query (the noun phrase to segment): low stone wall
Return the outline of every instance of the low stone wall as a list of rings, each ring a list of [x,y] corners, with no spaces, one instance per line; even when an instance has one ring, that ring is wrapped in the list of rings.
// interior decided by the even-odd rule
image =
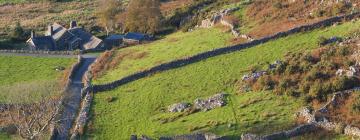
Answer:
[[[80,52],[76,51],[45,51],[37,50],[39,51],[23,50],[0,50],[0,53],[20,53],[35,54],[42,54],[57,55],[77,55],[82,53],[79,51]]]
[[[94,85],[93,89],[95,93],[96,92],[100,92],[110,90],[133,81],[140,79],[152,74],[162,71],[164,71],[180,67],[197,62],[212,57],[241,50],[255,46],[275,39],[293,34],[301,32],[313,30],[318,28],[332,25],[335,23],[341,22],[345,20],[349,20],[354,19],[360,17],[360,13],[358,12],[348,15],[338,16],[334,17],[315,23],[294,28],[287,31],[276,33],[276,34],[259,39],[247,43],[215,49],[211,51],[205,52],[189,57],[181,59],[176,60],[156,66],[147,70],[130,75],[119,80],[107,84],[99,85]]]

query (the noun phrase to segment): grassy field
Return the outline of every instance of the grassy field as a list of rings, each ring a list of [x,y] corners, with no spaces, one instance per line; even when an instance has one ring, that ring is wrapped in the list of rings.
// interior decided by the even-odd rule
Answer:
[[[263,134],[285,129],[294,126],[294,122],[293,113],[303,105],[302,100],[284,96],[277,96],[267,92],[259,93],[254,93],[236,94],[236,82],[244,73],[248,72],[250,67],[262,67],[268,62],[272,62],[283,57],[285,53],[304,51],[317,47],[317,39],[321,36],[327,37],[336,36],[344,36],[350,32],[360,27],[360,21],[354,23],[350,22],[341,25],[290,36],[273,41],[248,49],[207,59],[184,67],[163,72],[128,84],[111,91],[96,94],[92,110],[93,118],[87,136],[96,139],[128,139],[131,134],[146,135],[153,137],[168,135],[182,134],[205,131],[221,135],[225,135],[238,136],[245,132],[249,132]],[[228,101],[228,105],[225,107],[206,112],[201,112],[180,118],[172,122],[161,124],[159,119],[169,118],[175,115],[162,111],[172,104],[185,101],[190,102],[197,98],[204,98],[223,91],[229,94]],[[116,98],[114,102],[108,103],[105,99],[111,97]],[[157,56],[166,55],[162,53]],[[227,126],[232,123],[232,127]]]
[[[0,139],[3,140],[10,139],[8,136],[8,135],[1,133],[0,134]]]
[[[0,102],[6,102],[10,91],[13,91],[13,93],[18,93],[24,94],[28,92],[32,92],[32,88],[34,89],[33,92],[40,92],[37,90],[45,90],[45,86],[50,85],[60,79],[63,74],[63,71],[55,71],[56,67],[60,67],[69,68],[76,60],[72,58],[44,58],[36,57],[14,56],[0,56],[0,92]],[[22,92],[19,90],[23,89],[20,87],[29,87]],[[35,87],[42,88],[35,90]]]
[[[124,55],[119,65],[113,70],[109,71],[104,75],[93,82],[98,83],[104,83],[113,81],[138,71],[146,69],[169,61],[194,55],[198,53],[211,50],[215,48],[224,47],[230,45],[230,41],[233,36],[230,33],[222,31],[220,28],[215,28],[211,29],[199,29],[192,32],[182,33],[184,32],[178,32],[170,35],[158,41],[148,44],[132,47],[121,49],[117,52],[117,55]]]

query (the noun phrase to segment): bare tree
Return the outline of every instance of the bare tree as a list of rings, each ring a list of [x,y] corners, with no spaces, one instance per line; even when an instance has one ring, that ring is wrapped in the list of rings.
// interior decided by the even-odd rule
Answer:
[[[110,34],[108,33],[116,28],[116,20],[117,22],[116,16],[121,10],[121,1],[115,0],[99,0],[99,5],[97,11],[98,19],[98,23],[105,28],[108,36]]]

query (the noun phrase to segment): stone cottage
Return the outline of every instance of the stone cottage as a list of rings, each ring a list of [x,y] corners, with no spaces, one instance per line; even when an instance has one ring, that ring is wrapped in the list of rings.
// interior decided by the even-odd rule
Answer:
[[[81,27],[77,27],[77,25],[76,21],[72,21],[71,23],[70,21],[70,28],[68,29],[57,23],[55,23],[49,26],[45,34],[45,36],[36,36],[34,31],[31,33],[31,37],[27,42],[28,45],[30,50],[46,50],[53,51],[70,50],[74,50],[78,49],[83,50],[100,50],[104,48],[104,44],[102,40],[94,36]]]
[[[107,48],[118,47],[122,46],[124,35],[120,35],[114,34],[116,35],[112,35],[108,37],[104,40],[105,46]]]
[[[150,35],[139,33],[130,32],[126,34],[123,38],[123,42],[129,44],[139,44],[145,41],[149,41],[153,38]]]

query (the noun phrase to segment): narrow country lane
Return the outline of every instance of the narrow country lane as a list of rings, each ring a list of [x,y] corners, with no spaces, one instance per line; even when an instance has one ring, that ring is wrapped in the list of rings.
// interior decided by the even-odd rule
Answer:
[[[78,71],[76,72],[71,84],[69,88],[69,91],[64,94],[66,94],[64,100],[64,110],[61,115],[62,121],[55,127],[58,131],[57,135],[55,136],[55,140],[64,140],[68,139],[73,123],[77,116],[78,111],[80,107],[81,99],[81,90],[83,86],[82,82],[82,78],[90,65],[93,63],[96,58],[97,57],[84,57],[84,61],[81,65]]]

